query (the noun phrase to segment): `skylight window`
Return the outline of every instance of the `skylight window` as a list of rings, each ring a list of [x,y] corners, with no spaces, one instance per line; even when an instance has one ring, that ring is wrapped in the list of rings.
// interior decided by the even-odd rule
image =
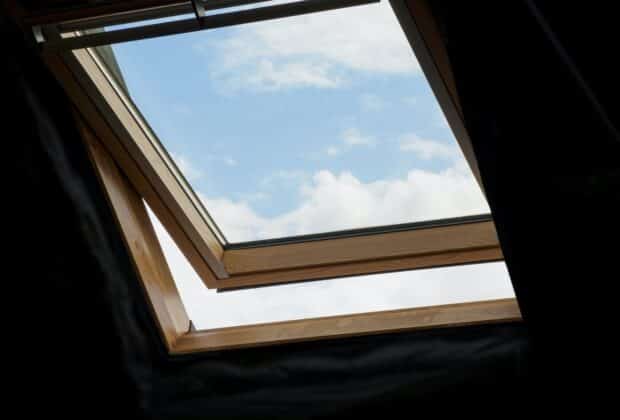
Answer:
[[[401,330],[520,320],[518,307],[512,293],[494,224],[478,182],[480,178],[446,51],[426,2],[397,0],[361,6],[374,0],[305,0],[291,3],[232,0],[171,2],[134,11],[118,4],[105,14],[85,12],[32,29],[50,67],[64,85],[76,107],[76,119],[170,353],[180,353]],[[193,14],[202,5],[230,8]],[[152,223],[144,203],[152,209]]]
[[[483,214],[490,210],[388,1],[368,5],[173,36],[116,44],[112,46],[130,95],[197,194],[228,242],[234,243]]]
[[[65,22],[40,29],[50,61],[59,50],[55,66],[61,77],[73,85],[78,106],[141,195],[154,210],[208,287],[223,289],[499,260],[502,256],[496,232],[477,180],[479,176],[445,49],[427,47],[442,45],[422,3],[413,5],[400,0],[370,4],[371,0],[305,0],[213,15],[209,14],[177,19],[192,9],[192,2]],[[408,7],[420,7],[423,31],[413,20]],[[246,0],[223,0],[210,5],[245,6]],[[108,27],[109,31],[92,31],[97,25]],[[159,19],[158,23],[143,23],[143,19]]]

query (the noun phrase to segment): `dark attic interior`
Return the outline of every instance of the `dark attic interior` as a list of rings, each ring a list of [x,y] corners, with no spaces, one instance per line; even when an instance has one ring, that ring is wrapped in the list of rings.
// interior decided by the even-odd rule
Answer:
[[[5,301],[11,303],[6,346],[7,401],[22,417],[190,419],[215,418],[421,418],[445,415],[503,417],[586,415],[592,419],[616,411],[618,237],[620,233],[620,116],[618,112],[618,23],[610,2],[575,3],[529,0],[470,2],[439,0],[191,0],[7,0],[1,4],[4,162],[8,165],[5,200],[9,271]],[[492,264],[504,275],[507,295],[481,289],[495,280],[480,268]],[[290,174],[295,183],[258,181],[264,173]],[[171,92],[186,101],[182,107],[156,99]],[[446,118],[444,126],[431,125],[430,108]],[[401,136],[401,127],[416,126],[420,135]],[[451,144],[433,142],[439,131],[454,139]],[[194,40],[205,41],[206,52],[188,47]],[[343,140],[324,140],[329,129]],[[417,100],[404,97],[410,86]],[[417,210],[424,198],[428,214]]]

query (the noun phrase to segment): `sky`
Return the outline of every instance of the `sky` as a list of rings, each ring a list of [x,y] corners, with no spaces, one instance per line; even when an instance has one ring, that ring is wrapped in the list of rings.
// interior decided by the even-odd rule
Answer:
[[[113,48],[131,96],[229,241],[234,242],[487,213],[487,205],[387,0],[381,3],[284,19],[114,45]],[[510,297],[514,294],[504,263],[495,263],[366,276],[218,293],[206,288],[156,218],[152,219],[188,313],[198,329]]]
[[[234,242],[487,213],[489,209],[387,0],[374,4],[271,21],[113,45],[114,50],[131,96],[229,241]]]

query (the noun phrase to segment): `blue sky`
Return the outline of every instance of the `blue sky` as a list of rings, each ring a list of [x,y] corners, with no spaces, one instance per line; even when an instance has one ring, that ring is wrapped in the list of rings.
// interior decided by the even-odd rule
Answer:
[[[241,26],[114,45],[114,50],[132,97],[231,242],[359,227],[416,221],[488,212],[486,204],[387,1],[377,4]]]
[[[234,242],[359,227],[425,220],[489,212],[487,206],[387,1],[378,4],[243,26],[113,45],[132,97],[229,240]],[[198,329],[510,297],[514,296],[504,263],[494,263],[364,276],[218,293],[207,289],[158,220],[150,215],[189,315]]]

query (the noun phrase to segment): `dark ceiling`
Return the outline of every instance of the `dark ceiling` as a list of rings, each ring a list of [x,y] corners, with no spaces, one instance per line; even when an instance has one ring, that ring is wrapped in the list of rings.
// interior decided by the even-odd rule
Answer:
[[[177,3],[183,3],[183,0],[131,0],[127,1],[119,0],[24,0],[22,1],[8,1],[9,4],[17,4],[21,15],[25,22],[29,24],[49,23],[49,22],[75,19],[92,15],[97,15],[120,12]]]

